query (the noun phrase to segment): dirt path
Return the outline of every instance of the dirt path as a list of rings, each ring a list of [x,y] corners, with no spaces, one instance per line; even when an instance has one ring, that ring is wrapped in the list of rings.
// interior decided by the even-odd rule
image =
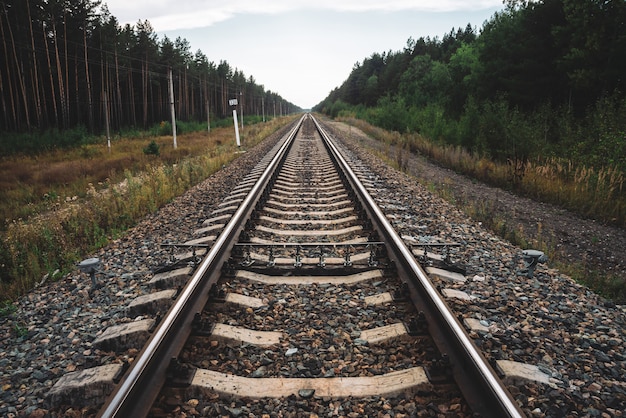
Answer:
[[[496,218],[505,221],[508,229],[521,231],[528,242],[539,240],[548,243],[551,259],[563,264],[574,264],[584,266],[587,272],[597,271],[599,276],[614,277],[616,281],[626,282],[626,230],[601,224],[595,221],[582,218],[566,210],[547,204],[534,201],[476,181],[435,164],[419,155],[412,155],[408,162],[407,173],[423,183],[432,185],[437,189],[445,189],[447,195],[453,199],[460,208],[487,205]],[[370,138],[358,129],[339,122],[330,122],[334,127],[344,133],[350,129],[350,136],[369,148],[383,152],[388,151],[393,160],[397,150],[386,149],[384,144]],[[625,294],[617,303],[626,303]]]

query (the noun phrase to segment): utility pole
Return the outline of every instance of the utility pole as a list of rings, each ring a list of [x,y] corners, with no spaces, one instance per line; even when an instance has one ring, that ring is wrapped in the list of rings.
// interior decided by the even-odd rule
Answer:
[[[172,69],[170,68],[168,73],[169,83],[170,102],[171,108],[171,112],[173,139],[173,145],[174,149],[177,149],[176,133],[176,129],[175,110],[174,103],[173,82]]]
[[[208,80],[205,81],[206,84],[205,87],[205,98],[206,104],[205,102],[206,107],[207,117],[207,126],[208,134],[210,134],[211,127],[210,126],[210,88]]]
[[[262,111],[263,119],[262,119],[265,124],[266,119],[265,121],[265,116],[264,101],[264,97],[262,97]]]
[[[108,102],[107,98],[107,94],[106,90],[103,92],[104,96],[104,103],[105,119],[106,129],[107,143],[109,154],[111,154],[111,143],[110,136],[109,117]]]
[[[243,134],[244,121],[243,104],[243,94],[240,90],[240,96],[241,114],[241,133]]]
[[[210,134],[211,127],[210,126],[210,110],[209,99],[207,96],[206,103],[207,119],[207,123],[208,133]]]

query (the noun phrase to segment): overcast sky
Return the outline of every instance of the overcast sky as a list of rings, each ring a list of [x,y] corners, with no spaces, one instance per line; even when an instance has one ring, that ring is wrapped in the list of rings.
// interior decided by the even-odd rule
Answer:
[[[377,52],[402,50],[410,36],[415,39],[428,36],[441,38],[453,28],[464,28],[468,23],[480,31],[484,22],[504,7],[501,0],[313,0],[307,2],[296,0],[105,0],[111,13],[123,24],[135,25],[138,20],[149,20],[160,40],[166,34],[172,41],[179,36],[188,40],[193,54],[199,49],[214,63],[224,60],[269,90],[276,92],[289,101],[305,109],[310,108],[320,102],[347,78],[355,64]]]

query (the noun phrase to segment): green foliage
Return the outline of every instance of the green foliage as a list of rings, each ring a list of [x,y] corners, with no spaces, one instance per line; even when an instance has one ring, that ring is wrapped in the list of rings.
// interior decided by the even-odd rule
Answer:
[[[147,155],[156,155],[156,156],[160,155],[159,145],[153,140],[143,149],[143,153]]]
[[[476,134],[479,131],[480,121],[482,114],[479,103],[471,96],[467,98],[462,114],[459,119],[454,136],[455,140],[450,141],[465,148],[463,149],[476,151],[477,149],[475,142]]]
[[[445,117],[444,109],[442,105],[434,103],[421,108],[412,108],[410,111],[411,118],[410,120],[409,131],[414,132],[418,132],[427,137],[437,141],[444,141],[450,137],[450,131],[455,129],[455,123]]]
[[[229,127],[233,127],[234,122],[232,117],[227,117],[229,118],[222,118],[212,122],[212,127],[218,128]]]
[[[611,166],[617,167],[626,172],[626,99],[621,99],[616,95],[609,97],[603,97],[592,107],[588,110],[584,122],[578,126],[570,141],[564,141],[570,153],[569,157],[588,165],[596,167]],[[568,121],[569,125],[577,125],[573,122]]]
[[[189,121],[204,119],[208,108],[214,119],[230,115],[231,108],[223,98],[235,92],[241,92],[241,113],[254,114],[261,98],[269,108],[270,102],[287,114],[298,112],[298,107],[260,85],[224,60],[212,63],[202,51],[191,52],[191,44],[181,36],[172,41],[166,36],[160,39],[148,20],[140,20],[136,24],[120,26],[119,21],[99,0],[50,1],[46,0],[11,0],[2,2],[3,36],[11,33],[11,41],[3,43],[2,57],[7,64],[0,66],[0,96],[4,111],[0,113],[0,155],[40,152],[45,150],[79,146],[109,130],[115,134],[133,130],[136,136],[171,134],[171,127],[161,126],[154,128],[169,108],[163,104],[173,99],[176,104],[177,119]],[[46,35],[56,22],[63,22],[64,29],[59,38]],[[196,126],[187,126],[183,123],[178,128],[180,133],[196,130]],[[175,98],[169,98],[170,69],[174,86]],[[58,42],[64,43],[63,59],[59,60]],[[51,62],[56,63],[53,73],[47,76]]]
[[[329,114],[333,117],[334,117],[338,116],[341,112],[345,111],[349,108],[348,104],[340,100],[338,100],[332,104],[332,106],[329,111]]]
[[[17,308],[11,301],[5,300],[4,301],[0,301],[0,317],[4,317],[9,315],[12,313],[16,312]]]
[[[158,125],[156,132],[156,136],[166,136],[173,135],[173,132],[171,123],[167,121],[161,121]],[[179,123],[177,123],[177,132],[179,133],[178,131],[179,127],[178,128]]]
[[[206,122],[200,122],[193,120],[189,121],[177,121],[176,126],[177,130],[177,134],[181,134],[194,132],[203,131],[207,130]]]
[[[24,154],[35,155],[57,149],[65,149],[82,146],[96,142],[98,139],[96,136],[90,135],[84,126],[77,126],[77,127],[63,131],[54,128],[39,132],[25,133],[27,132],[4,132],[0,133],[0,154],[4,156],[9,156],[19,154]]]
[[[13,328],[14,333],[17,338],[22,338],[28,335],[28,327],[18,322],[14,323]]]
[[[246,126],[263,122],[263,118],[262,115],[245,115],[244,119],[244,123]],[[273,117],[268,117],[266,114],[266,120],[271,120],[272,118]]]
[[[413,59],[408,68],[401,76],[399,88],[399,95],[405,102],[409,106],[423,107],[429,104],[438,103],[444,103],[447,99],[451,84],[450,74],[447,66],[437,61],[432,61],[429,55],[418,55]]]
[[[447,101],[447,111],[453,117],[459,117],[465,107],[470,99],[471,92],[476,91],[477,80],[477,76],[481,71],[481,65],[479,61],[479,49],[477,43],[468,44],[464,42],[451,57],[447,67],[450,75],[450,82]]]
[[[618,30],[626,19],[626,2],[556,0],[548,2],[509,2],[507,7],[487,21],[477,37],[471,29],[452,31],[441,39],[409,39],[405,50],[373,55],[356,64],[346,81],[315,108],[333,117],[351,112],[383,128],[403,132],[417,132],[436,141],[464,147],[468,151],[502,162],[511,160],[514,164],[544,157],[569,159],[574,163],[596,168],[613,167],[626,172],[626,78],[626,54],[617,51],[626,50],[626,32]]]
[[[407,122],[409,114],[408,110],[402,98],[393,98],[390,96],[386,96],[381,98],[377,107],[377,111],[373,113],[373,120],[376,125],[385,129],[403,132],[407,131]]]

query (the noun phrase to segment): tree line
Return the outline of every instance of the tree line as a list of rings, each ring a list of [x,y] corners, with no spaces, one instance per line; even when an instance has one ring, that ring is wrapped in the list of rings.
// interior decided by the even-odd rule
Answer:
[[[1,0],[0,5],[0,78],[0,132],[10,133],[23,132],[36,133],[51,129],[66,130],[82,127],[93,134],[104,132],[106,109],[113,132],[129,127],[144,129],[169,118],[168,71],[172,71],[177,119],[205,121],[209,116],[221,118],[233,114],[228,100],[236,97],[245,115],[260,115],[264,109],[266,114],[289,113],[300,110],[276,93],[265,90],[263,86],[223,60],[216,64],[200,50],[192,54],[188,40],[178,37],[174,41],[165,36],[159,40],[148,20],[122,26],[99,0]]]
[[[314,109],[335,116],[342,113],[356,114],[384,128],[404,132],[417,132],[434,140],[461,146],[469,150],[498,160],[558,157],[595,166],[616,166],[626,172],[626,2],[622,0],[505,0],[505,7],[486,21],[480,31],[470,26],[452,30],[441,38],[410,38],[402,51],[376,53],[356,64],[345,82],[334,90]]]

